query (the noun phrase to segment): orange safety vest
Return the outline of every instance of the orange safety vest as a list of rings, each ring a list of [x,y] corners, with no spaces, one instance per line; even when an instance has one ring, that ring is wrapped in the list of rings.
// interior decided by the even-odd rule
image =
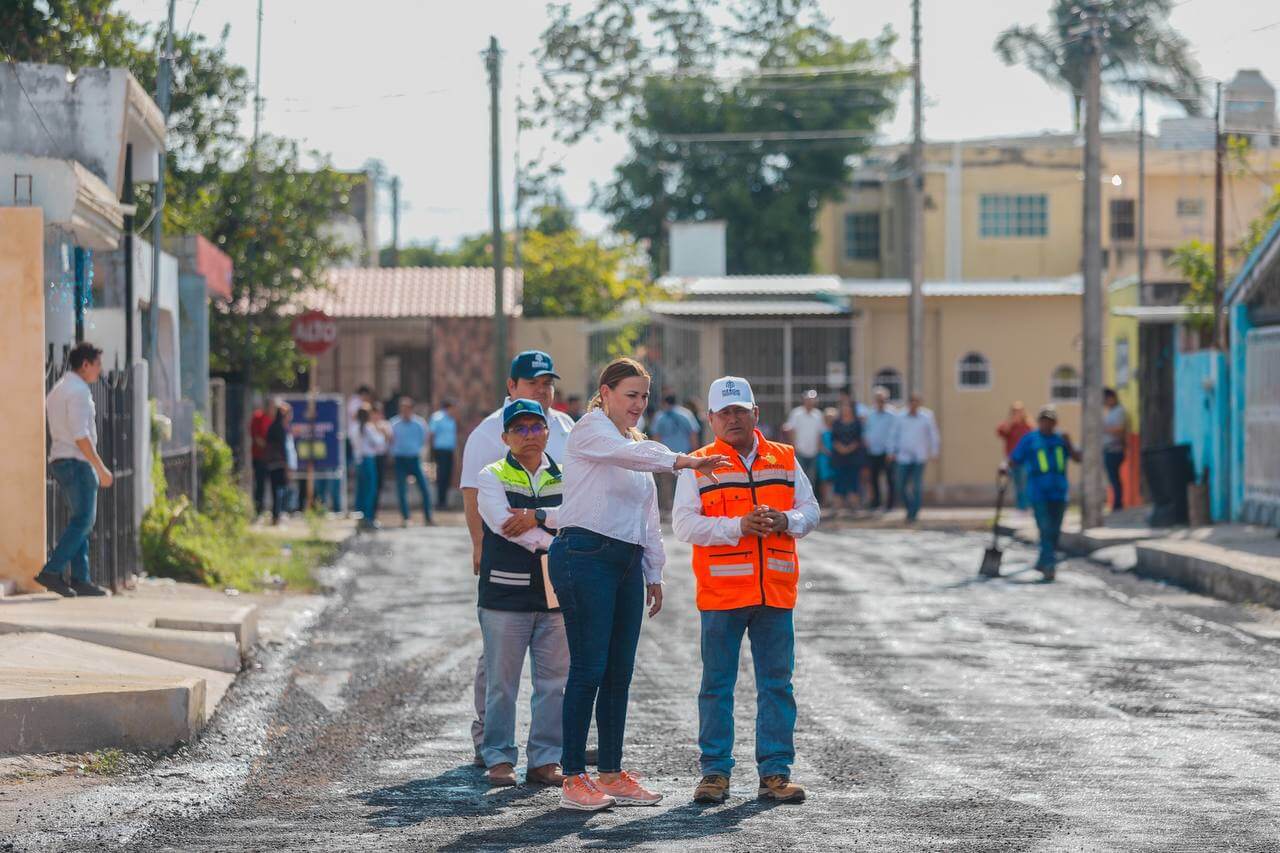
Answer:
[[[771,534],[765,537],[744,536],[734,545],[693,546],[693,568],[697,583],[696,605],[701,612],[763,605],[788,609],[794,608],[797,596],[799,568],[795,539],[785,532]],[[731,458],[733,467],[716,471],[717,483],[703,473],[696,474],[704,515],[711,517],[743,517],[759,504],[784,512],[793,508],[796,470],[795,450],[792,446],[768,441],[756,430],[757,455],[748,470],[736,450],[720,439],[694,452],[694,456],[722,454]]]

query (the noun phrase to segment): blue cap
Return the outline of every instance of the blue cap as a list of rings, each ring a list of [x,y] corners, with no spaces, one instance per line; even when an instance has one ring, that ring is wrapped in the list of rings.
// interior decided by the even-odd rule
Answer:
[[[503,410],[503,425],[505,430],[514,419],[522,415],[533,415],[546,422],[546,416],[542,406],[537,402],[529,399],[521,398],[508,402]]]
[[[511,364],[510,377],[513,380],[537,378],[544,375],[549,375],[557,380],[561,377],[555,373],[551,357],[548,353],[538,350],[527,350],[516,355]]]

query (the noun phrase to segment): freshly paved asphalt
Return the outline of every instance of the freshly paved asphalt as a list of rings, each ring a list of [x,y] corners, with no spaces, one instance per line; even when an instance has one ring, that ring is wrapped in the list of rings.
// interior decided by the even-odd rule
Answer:
[[[756,801],[752,749],[754,684],[745,647],[738,701],[738,767],[729,804],[708,809],[689,802],[697,778],[696,701],[699,673],[697,626],[686,547],[671,543],[665,611],[644,626],[634,683],[625,763],[668,797],[659,807],[587,815],[556,810],[556,792],[536,787],[490,791],[469,759],[470,685],[479,639],[466,533],[458,527],[383,532],[356,545],[334,571],[335,596],[307,635],[263,655],[261,666],[243,679],[200,742],[138,774],[32,811],[14,833],[15,849],[266,850],[678,849],[683,850],[1280,850],[1280,646],[1235,627],[1266,615],[1072,561],[1053,585],[1038,583],[1026,549],[1010,549],[1004,579],[983,582],[974,578],[985,540],[976,534],[871,530],[819,532],[803,542],[796,689],[800,710],[794,778],[811,790],[806,805],[770,808]]]

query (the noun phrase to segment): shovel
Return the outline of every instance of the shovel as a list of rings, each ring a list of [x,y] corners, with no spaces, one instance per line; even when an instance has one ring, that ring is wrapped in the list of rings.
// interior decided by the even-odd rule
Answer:
[[[998,546],[999,524],[1004,497],[1008,486],[1008,475],[1002,470],[997,478],[997,495],[995,516],[992,527],[992,544],[985,551],[979,574],[982,577],[992,578],[1000,576],[1000,567],[1003,554]]]

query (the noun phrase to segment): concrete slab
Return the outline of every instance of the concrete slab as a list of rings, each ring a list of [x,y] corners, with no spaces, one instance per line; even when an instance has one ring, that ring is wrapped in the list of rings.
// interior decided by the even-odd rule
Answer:
[[[1257,603],[1280,609],[1280,541],[1274,529],[1235,525],[1222,525],[1213,527],[1190,529],[1168,537],[1137,543],[1137,573],[1173,581],[1195,590],[1230,601]]]
[[[75,752],[115,747],[127,749],[162,749],[192,738],[203,726],[216,702],[210,702],[207,676],[211,676],[221,694],[230,683],[188,666],[42,633],[0,636],[0,753]]]

